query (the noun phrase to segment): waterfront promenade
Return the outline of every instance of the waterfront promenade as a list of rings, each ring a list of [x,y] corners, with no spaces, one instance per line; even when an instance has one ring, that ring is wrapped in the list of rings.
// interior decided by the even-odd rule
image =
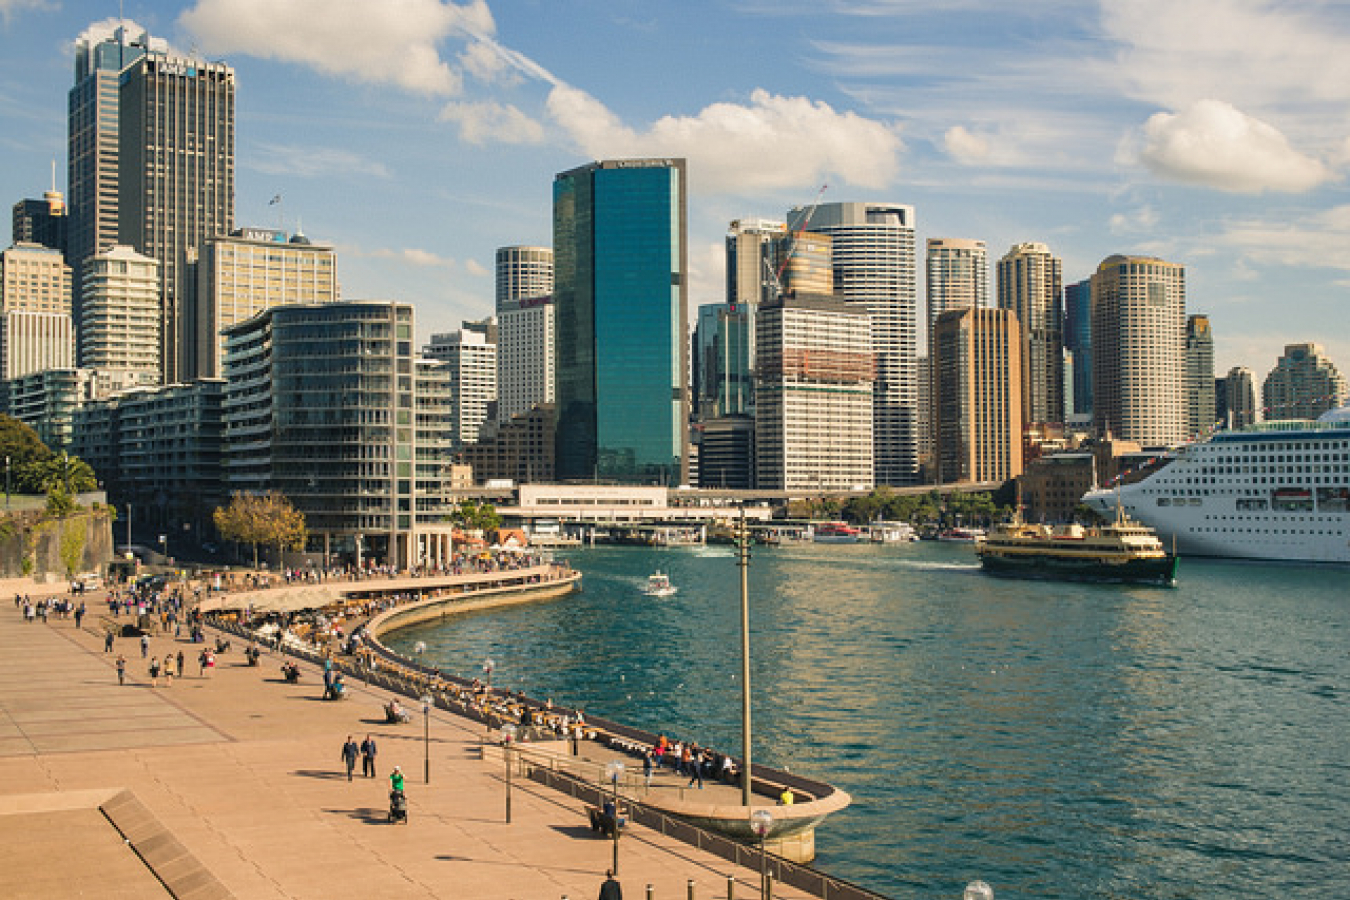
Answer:
[[[112,654],[103,653],[99,593],[87,598],[92,613],[79,631],[71,619],[25,624],[16,609],[0,608],[0,895],[7,898],[108,897],[368,898],[372,897],[587,898],[595,896],[611,858],[612,844],[591,832],[582,803],[533,782],[515,783],[511,825],[504,822],[505,789],[500,754],[482,753],[483,726],[440,710],[433,711],[426,745],[421,720],[400,727],[382,724],[388,693],[351,682],[349,701],[323,702],[319,672],[307,665],[300,685],[283,683],[279,657],[266,653],[259,668],[246,667],[238,641],[203,678],[198,676],[197,645],[164,637],[152,638],[149,656],[185,652],[186,677],[152,689],[137,641],[120,637]],[[758,897],[758,874],[634,824],[620,841],[620,880],[631,897],[682,898],[723,898],[728,894],[727,875],[736,877],[735,897]],[[358,741],[371,733],[379,744],[376,779],[348,781],[338,753],[348,733]],[[397,763],[407,776],[411,819],[406,826],[386,823],[388,773]],[[128,659],[128,684],[119,687],[113,662],[118,652]],[[431,785],[422,784],[425,746],[430,748]],[[806,897],[792,888],[775,886],[776,898]]]

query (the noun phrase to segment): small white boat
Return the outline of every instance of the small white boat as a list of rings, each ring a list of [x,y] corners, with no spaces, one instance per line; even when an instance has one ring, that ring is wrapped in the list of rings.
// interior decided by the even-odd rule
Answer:
[[[659,571],[649,576],[643,592],[650,596],[663,597],[675,594],[679,589],[672,585],[669,576]]]

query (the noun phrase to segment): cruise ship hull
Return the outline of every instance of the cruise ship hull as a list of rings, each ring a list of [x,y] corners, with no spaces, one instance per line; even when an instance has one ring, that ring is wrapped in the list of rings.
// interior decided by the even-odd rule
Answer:
[[[1166,463],[1137,480],[1087,493],[1081,502],[1107,517],[1119,506],[1132,518],[1155,530],[1163,542],[1185,556],[1350,564],[1350,418],[1325,419],[1314,422],[1271,422],[1238,431],[1219,432],[1205,441],[1183,447]]]

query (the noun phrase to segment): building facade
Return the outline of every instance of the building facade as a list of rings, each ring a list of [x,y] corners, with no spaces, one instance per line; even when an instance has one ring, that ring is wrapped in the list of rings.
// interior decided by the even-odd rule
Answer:
[[[1109,435],[1146,445],[1171,445],[1189,437],[1189,407],[1186,400],[1185,338],[1185,266],[1150,257],[1112,255],[1101,263],[1091,279],[1094,428],[1099,436]]]
[[[82,368],[47,368],[9,380],[3,384],[6,413],[33,428],[42,442],[55,452],[72,450],[75,430],[75,411],[95,397],[95,372]]]
[[[449,437],[452,450],[456,452],[478,441],[481,427],[495,416],[497,397],[497,345],[489,341],[484,333],[466,327],[456,332],[433,335],[429,344],[424,347],[423,354],[426,358],[443,362],[449,381]]]
[[[176,383],[191,367],[183,355],[187,340],[185,306],[192,291],[191,270],[203,240],[229,233],[233,229],[235,116],[235,74],[228,65],[149,49],[125,68],[120,77],[118,220],[119,241],[161,262],[161,319],[163,384]]]
[[[997,263],[998,308],[1012,311],[1017,317],[1023,341],[1021,379],[1024,393],[1022,407],[1026,426],[1060,425],[1065,421],[1063,304],[1062,299],[1062,261],[1043,243],[1028,242],[1014,245]]]
[[[71,272],[60,251],[35,244],[20,244],[0,252],[0,378],[7,380],[49,369],[68,369],[74,367],[75,357],[71,299]]]
[[[678,485],[688,483],[688,323],[686,166],[683,159],[604,160],[559,174],[554,181],[554,222],[557,394],[557,478],[565,480],[604,480],[625,483]]]
[[[984,482],[1003,481],[1020,475],[1023,467],[1022,342],[1018,320],[1012,310],[979,308],[949,310],[938,317],[933,342],[935,459],[937,483]]]
[[[1072,358],[1072,405],[1066,402],[1065,411],[1066,419],[1086,420],[1090,422],[1092,414],[1092,359],[1091,336],[1091,278],[1064,286],[1064,322],[1063,335],[1065,350]]]
[[[137,253],[129,247],[118,245],[86,258],[82,279],[83,315],[80,321],[82,349],[86,367],[98,371],[100,396],[106,396],[115,391],[158,385],[162,372],[159,335],[160,291],[159,262]]]
[[[552,294],[507,300],[498,305],[497,386],[497,421],[506,422],[540,404],[552,405],[556,395],[556,312]]]
[[[525,246],[508,246],[498,248],[495,255],[496,273],[495,277],[496,299],[496,309],[499,318],[508,303],[551,295],[554,287],[554,253],[551,247]]]
[[[556,412],[551,404],[539,404],[531,409],[517,415],[507,422],[487,423],[480,432],[478,441],[463,448],[462,458],[472,468],[474,481],[480,484],[493,480],[508,480],[516,484],[553,482],[555,476],[554,467]]]
[[[226,330],[225,471],[228,490],[249,492],[280,491],[306,518],[312,552],[364,566],[374,561],[395,566],[438,565],[450,558],[446,481],[450,473],[448,405],[449,379],[443,364],[418,359],[413,353],[414,321],[412,306],[388,301],[276,306]]]
[[[813,209],[797,207],[787,215],[789,228],[830,235],[834,297],[865,309],[869,316],[875,365],[873,396],[874,484],[915,485],[919,476],[919,422],[917,269],[914,207],[904,205],[854,202],[821,204]]]
[[[694,414],[699,420],[732,415],[752,415],[754,407],[753,361],[751,343],[757,305],[708,304],[699,307],[694,336],[693,384]]]
[[[54,189],[46,192],[41,200],[23,200],[16,203],[13,208],[12,240],[14,244],[33,243],[66,253],[68,226],[67,210],[63,195]]]
[[[1264,417],[1268,420],[1303,419],[1315,419],[1326,412],[1346,404],[1348,391],[1346,378],[1325,354],[1323,348],[1315,343],[1287,344],[1284,352],[1266,378],[1263,385]]]
[[[1238,429],[1258,422],[1261,405],[1256,395],[1256,387],[1253,374],[1250,369],[1243,367],[1232,367],[1224,379],[1224,406],[1226,414],[1224,425],[1229,428]]]
[[[758,317],[759,359],[754,437],[757,488],[816,493],[838,490],[868,490],[874,485],[873,382],[876,376],[870,324],[865,308],[830,296],[797,293],[760,306]]]
[[[954,238],[929,238],[926,244],[925,282],[926,286],[927,334],[930,350],[937,319],[943,313],[950,310],[991,307],[986,241]]]
[[[314,244],[300,232],[289,236],[284,230],[241,228],[226,236],[209,237],[202,243],[194,271],[192,290],[182,305],[180,381],[222,377],[223,331],[274,306],[289,304],[311,304],[337,302],[340,298],[335,251],[331,247]]]
[[[167,43],[135,28],[134,24],[117,22],[92,26],[77,38],[74,47],[74,83],[68,95],[68,198],[69,216],[66,254],[73,271],[81,272],[86,259],[121,242],[119,235],[120,129],[120,80],[122,71],[152,48],[160,52],[167,50]],[[72,302],[76,322],[82,317],[82,303],[77,282]]]
[[[1216,423],[1216,402],[1214,370],[1214,340],[1208,315],[1192,315],[1187,318],[1185,344],[1187,401],[1188,405],[1188,427],[1191,436],[1197,437],[1212,430]]]

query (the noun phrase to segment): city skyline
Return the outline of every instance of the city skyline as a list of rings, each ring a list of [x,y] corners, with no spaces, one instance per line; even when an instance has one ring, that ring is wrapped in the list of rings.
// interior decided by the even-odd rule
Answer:
[[[1065,283],[1080,281],[1114,253],[1157,255],[1188,267],[1188,311],[1211,317],[1217,372],[1239,365],[1268,373],[1287,344],[1318,340],[1341,367],[1350,364],[1350,335],[1334,332],[1350,260],[1337,252],[1350,231],[1342,172],[1348,158],[1342,108],[1350,81],[1335,77],[1350,41],[1350,12],[1206,0],[1179,9],[1144,1],[1126,11],[1055,3],[1014,11],[974,0],[932,11],[901,2],[819,8],[780,3],[555,11],[545,6],[407,0],[397,21],[374,15],[378,4],[340,0],[324,5],[333,26],[285,18],[305,15],[300,5],[200,0],[187,8],[161,2],[125,2],[124,16],[174,48],[229,63],[239,78],[236,219],[241,225],[302,229],[337,250],[344,297],[386,297],[418,305],[420,339],[492,311],[495,248],[550,241],[552,176],[590,160],[630,156],[687,156],[690,161],[690,307],[722,300],[726,224],[747,215],[775,218],[829,184],[824,202],[885,202],[915,206],[919,240],[955,234],[985,241],[996,258],[1019,241],[1041,241],[1064,260]],[[73,82],[73,43],[90,25],[116,15],[114,4],[0,1],[0,122],[0,182],[9,205],[48,190],[53,158],[64,191],[66,96]],[[1221,19],[1223,30],[1186,25]]]

